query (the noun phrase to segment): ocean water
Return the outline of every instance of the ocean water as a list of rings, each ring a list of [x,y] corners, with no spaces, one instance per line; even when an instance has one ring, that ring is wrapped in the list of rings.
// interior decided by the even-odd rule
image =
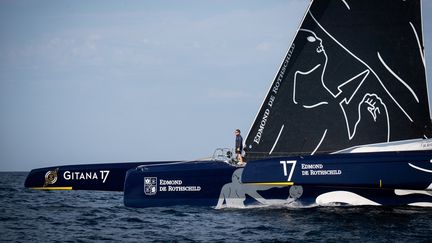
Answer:
[[[92,242],[99,241],[132,242],[271,242],[278,241],[337,242],[344,241],[367,242],[432,242],[432,209],[413,207],[324,207],[302,208],[257,208],[216,210],[212,208],[183,206],[138,209],[124,207],[122,193],[118,192],[72,191],[39,191],[24,188],[23,184],[27,173],[18,173],[2,172],[0,176],[0,241],[25,242],[47,241],[72,242]]]

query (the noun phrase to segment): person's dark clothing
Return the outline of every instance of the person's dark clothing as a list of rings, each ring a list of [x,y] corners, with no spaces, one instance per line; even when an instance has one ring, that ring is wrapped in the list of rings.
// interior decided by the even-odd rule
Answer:
[[[235,144],[236,152],[237,154],[241,154],[243,149],[243,139],[241,135],[239,134],[240,135],[236,135],[236,139]]]

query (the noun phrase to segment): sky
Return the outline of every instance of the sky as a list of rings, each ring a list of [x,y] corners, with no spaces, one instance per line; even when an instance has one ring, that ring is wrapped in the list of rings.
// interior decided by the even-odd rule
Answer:
[[[187,160],[211,156],[215,148],[234,146],[234,130],[239,127],[245,137],[292,40],[310,0],[283,0],[157,1],[20,1],[2,0],[0,4],[0,171],[28,171],[34,168],[70,164],[140,161]],[[426,64],[432,64],[432,1],[423,0]],[[428,68],[427,76],[432,78],[432,68]],[[432,85],[429,77],[429,91]]]

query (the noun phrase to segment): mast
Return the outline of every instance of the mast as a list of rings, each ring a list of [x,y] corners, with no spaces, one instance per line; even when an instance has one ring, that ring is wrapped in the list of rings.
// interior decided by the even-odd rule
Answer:
[[[249,160],[253,159],[293,155],[307,155],[321,153],[330,153],[355,146],[369,144],[432,137],[432,128],[429,112],[425,66],[420,0],[403,1],[385,0],[320,0],[312,2],[264,100],[246,139],[246,155]]]

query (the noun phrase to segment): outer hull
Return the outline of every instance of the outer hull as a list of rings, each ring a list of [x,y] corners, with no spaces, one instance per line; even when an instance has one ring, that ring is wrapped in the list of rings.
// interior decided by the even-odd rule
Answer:
[[[25,182],[25,187],[34,189],[53,190],[92,190],[115,191],[123,191],[125,176],[127,170],[131,169],[143,164],[152,164],[157,163],[159,164],[171,162],[138,162],[128,163],[115,163],[93,164],[72,165],[48,167],[44,168],[33,169],[28,175]]]
[[[299,206],[322,205],[403,205],[432,206],[432,186],[432,174],[414,169],[408,165],[405,178],[400,178],[397,170],[392,170],[395,164],[400,164],[413,163],[418,166],[432,167],[430,151],[418,153],[400,153],[360,154],[283,158],[249,162],[245,168],[233,166],[221,161],[202,161],[158,164],[142,166],[129,170],[126,175],[124,194],[124,202],[126,206],[137,207],[145,207],[179,205],[193,205],[210,206],[218,208],[225,207],[244,207],[250,205],[288,205]],[[331,165],[338,167],[345,176],[337,180],[337,175],[329,175],[302,177],[303,170],[301,165],[322,163],[324,168]],[[367,165],[383,163],[378,172],[370,172],[367,176],[363,173],[358,172],[359,176],[370,179],[360,179],[352,177],[350,181],[346,179],[350,172],[344,168],[344,164],[352,167],[353,163],[365,167],[367,173]],[[381,173],[384,178],[396,187],[381,185],[375,181],[375,173]],[[281,161],[294,161],[298,161],[294,168],[288,167],[285,175]],[[290,174],[292,168],[291,180],[286,179]],[[370,159],[375,155],[375,163]],[[403,182],[408,182],[408,186],[404,186]],[[252,175],[263,175],[256,178]],[[394,174],[396,178],[387,176]],[[422,158],[428,158],[426,163]],[[408,161],[400,160],[405,157]],[[278,170],[273,170],[273,165]]]

